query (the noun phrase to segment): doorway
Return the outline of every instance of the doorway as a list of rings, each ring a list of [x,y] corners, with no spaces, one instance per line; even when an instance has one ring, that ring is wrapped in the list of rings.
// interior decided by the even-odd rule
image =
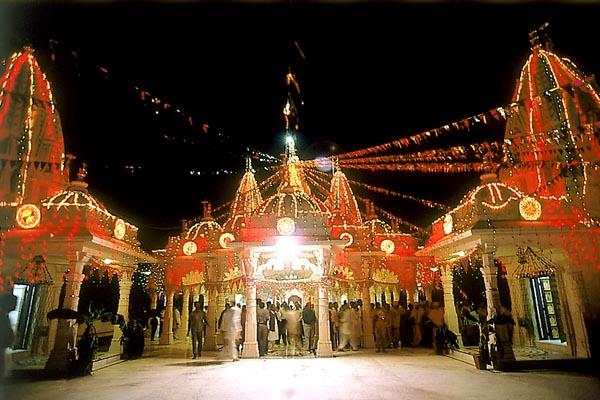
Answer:
[[[556,281],[554,277],[546,276],[540,276],[530,279],[532,298],[534,308],[535,318],[538,329],[539,340],[559,340],[563,341],[562,328],[560,323],[558,295],[556,288]]]

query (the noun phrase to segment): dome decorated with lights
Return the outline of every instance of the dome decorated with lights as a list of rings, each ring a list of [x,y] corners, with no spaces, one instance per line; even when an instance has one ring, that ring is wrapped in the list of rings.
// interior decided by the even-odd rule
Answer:
[[[212,217],[211,205],[207,202],[203,202],[203,216],[201,221],[196,223],[189,227],[183,236],[186,241],[195,241],[201,238],[209,243],[209,247],[214,247],[210,244],[218,244],[220,237],[223,232],[221,225]]]
[[[304,191],[287,186],[275,194],[265,200],[257,210],[257,215],[273,215],[279,218],[288,217],[296,219],[300,217],[309,215],[316,216],[329,215],[329,211],[323,203],[315,197],[304,192]]]

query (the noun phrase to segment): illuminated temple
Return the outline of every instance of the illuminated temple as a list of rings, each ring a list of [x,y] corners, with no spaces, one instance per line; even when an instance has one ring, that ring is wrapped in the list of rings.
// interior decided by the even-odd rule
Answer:
[[[235,301],[248,307],[243,357],[258,357],[256,330],[256,298],[284,303],[293,299],[314,304],[319,322],[317,356],[332,356],[327,303],[360,300],[364,303],[443,301],[447,327],[460,335],[456,275],[472,267],[481,271],[488,318],[495,317],[493,338],[503,352],[495,358],[498,367],[515,360],[512,346],[533,346],[575,357],[589,358],[600,311],[599,199],[600,193],[598,122],[600,99],[595,82],[583,74],[570,60],[560,57],[539,40],[532,43],[532,51],[522,69],[510,105],[504,108],[506,125],[500,160],[484,156],[481,161],[481,182],[420,234],[399,231],[401,220],[375,206],[373,200],[357,198],[344,172],[349,163],[331,157],[328,171],[320,169],[322,163],[300,159],[295,146],[295,130],[287,122],[285,154],[273,175],[258,183],[249,159],[233,200],[215,209],[206,201],[201,217],[184,223],[179,235],[170,237],[166,246],[150,255],[141,250],[136,227],[111,213],[88,190],[84,168],[70,181],[58,114],[47,82],[29,48],[12,57],[0,81],[0,216],[3,225],[1,277],[3,287],[19,292],[23,300],[16,325],[20,347],[33,353],[50,355],[47,368],[59,369],[67,348],[73,344],[72,320],[46,321],[46,312],[61,307],[76,310],[85,270],[108,271],[119,278],[118,313],[128,318],[131,277],[139,263],[152,263],[147,289],[151,300],[150,309],[166,306],[160,344],[174,344],[174,307],[181,311],[181,326],[175,336],[185,338],[192,303],[202,298],[209,311],[205,348],[216,350],[219,339],[216,323],[226,301]],[[374,347],[371,308],[363,307],[364,348]],[[510,309],[517,326],[512,331],[501,318],[504,309]],[[226,211],[223,219],[215,217],[217,210]]]

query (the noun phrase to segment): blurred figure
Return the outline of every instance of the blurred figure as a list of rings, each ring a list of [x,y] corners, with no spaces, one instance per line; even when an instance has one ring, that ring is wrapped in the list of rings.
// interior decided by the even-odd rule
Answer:
[[[339,331],[340,341],[339,339],[338,351],[343,351],[347,344],[350,343],[352,350],[358,350],[358,346],[355,327],[354,316],[353,312],[350,308],[345,302],[340,311],[339,316],[340,326]]]
[[[300,338],[300,326],[301,316],[299,310],[294,309],[292,304],[289,309],[285,311],[284,315],[286,319],[287,335],[288,343],[286,347],[286,356],[290,355],[295,357],[298,347],[298,343],[301,343]]]
[[[17,298],[11,293],[2,293],[0,296],[0,382],[7,376],[8,372],[6,366],[6,361],[5,357],[6,353],[6,349],[12,346],[16,337],[11,326],[8,314],[16,308]]]
[[[223,335],[225,354],[231,357],[232,361],[239,361],[239,356],[237,343],[241,338],[241,333],[242,329],[241,324],[241,309],[233,302],[231,306],[226,308],[222,319],[221,330]]]
[[[277,306],[275,304],[271,304],[269,308],[268,335],[267,340],[268,338],[269,351],[274,351],[275,342],[279,340],[279,319],[277,310]]]
[[[389,342],[388,339],[388,327],[386,315],[385,310],[381,307],[380,303],[376,303],[374,315],[375,325],[375,329],[374,329],[377,352],[385,352]]]

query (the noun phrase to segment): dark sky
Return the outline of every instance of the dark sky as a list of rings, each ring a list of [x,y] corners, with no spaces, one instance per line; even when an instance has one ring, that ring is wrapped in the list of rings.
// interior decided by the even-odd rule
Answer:
[[[181,219],[199,216],[203,198],[217,205],[231,198],[243,170],[243,149],[248,146],[277,156],[283,149],[283,125],[280,115],[286,91],[283,79],[290,62],[299,76],[305,103],[298,146],[302,158],[326,155],[333,144],[339,153],[385,142],[452,122],[509,102],[521,67],[529,53],[528,31],[549,20],[556,52],[573,59],[588,75],[600,70],[596,29],[600,6],[592,4],[387,3],[311,4],[266,3],[217,5],[206,3],[0,3],[0,60],[27,43],[36,48],[40,63],[50,78],[62,121],[67,151],[90,164],[88,179],[91,191],[115,213],[138,225],[144,248],[162,247]],[[421,175],[406,173],[349,173],[350,178],[454,205],[477,180],[473,174]],[[378,198],[376,202],[411,222],[424,226],[442,213],[397,199]],[[181,107],[194,117],[192,129],[171,111],[157,116],[132,88],[137,85],[148,89],[153,95]],[[496,123],[478,134],[497,138],[503,127]],[[303,63],[291,47],[293,40],[298,40],[308,58]],[[49,39],[57,40],[55,63],[50,60]],[[208,136],[200,131],[202,121],[211,124]],[[109,71],[108,78],[97,71],[99,64]],[[140,167],[134,174],[127,171],[125,165]],[[227,168],[234,174],[210,175]],[[203,171],[204,176],[190,175],[190,170]],[[178,140],[164,140],[165,134]]]

